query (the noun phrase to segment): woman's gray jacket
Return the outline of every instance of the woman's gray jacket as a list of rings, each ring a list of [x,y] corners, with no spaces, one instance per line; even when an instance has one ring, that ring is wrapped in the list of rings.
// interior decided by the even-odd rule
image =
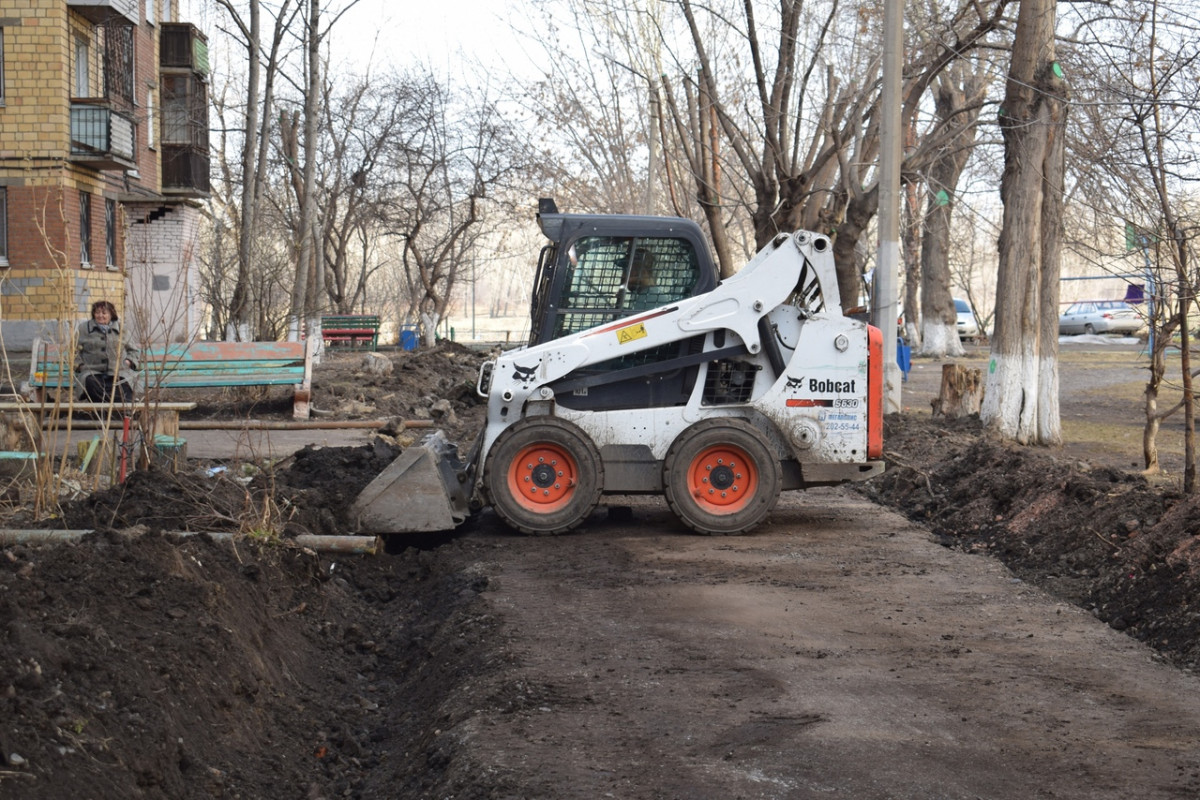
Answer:
[[[106,333],[94,320],[90,319],[80,323],[78,331],[78,349],[75,366],[75,370],[81,381],[89,375],[102,375],[114,374],[131,387],[136,387],[138,351],[124,340],[119,323],[115,321],[109,325]],[[133,364],[132,368],[125,364],[126,359]]]

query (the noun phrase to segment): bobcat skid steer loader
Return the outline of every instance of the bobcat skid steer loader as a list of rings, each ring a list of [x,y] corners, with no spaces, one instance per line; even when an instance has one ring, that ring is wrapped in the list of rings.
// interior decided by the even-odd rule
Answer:
[[[699,227],[687,220],[672,218],[559,214],[551,201],[542,201],[538,221],[551,243],[542,250],[535,284],[529,344],[482,365],[477,389],[487,400],[486,424],[465,460],[439,431],[405,452],[364,490],[352,508],[361,531],[384,534],[450,529],[486,505],[512,527],[528,534],[563,534],[587,519],[604,495],[662,494],[683,525],[705,534],[740,534],[766,519],[782,491],[868,479],[882,472],[883,339],[880,330],[842,314],[829,238],[806,231],[779,235],[735,275],[720,282]]]

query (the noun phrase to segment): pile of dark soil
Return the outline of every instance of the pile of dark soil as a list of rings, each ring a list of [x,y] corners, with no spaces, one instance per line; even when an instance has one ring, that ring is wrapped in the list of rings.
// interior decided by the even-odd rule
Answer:
[[[1045,449],[1021,447],[986,436],[977,419],[948,422],[910,416],[890,416],[884,432],[890,469],[863,488],[875,501],[891,506],[930,527],[947,545],[998,557],[1019,577],[1087,609],[1112,626],[1146,642],[1179,665],[1195,669],[1200,660],[1200,499],[1151,485],[1136,474],[1074,462]]]
[[[448,723],[438,708],[464,679],[485,675],[495,624],[476,599],[488,580],[453,568],[455,543],[440,558],[415,550],[380,558],[331,558],[293,547],[240,541],[234,548],[199,536],[180,539],[154,534],[130,535],[109,532],[69,546],[7,547],[0,554],[0,795],[9,798],[255,798],[416,797],[473,777],[448,775],[437,726]]]
[[[398,456],[402,449],[387,437],[377,437],[371,445],[353,448],[306,448],[265,471],[245,466],[172,473],[159,469],[132,472],[123,484],[65,505],[56,520],[36,522],[39,527],[78,529],[121,530],[138,525],[154,532],[273,532],[289,538],[302,534],[341,535],[354,533],[343,513],[367,484]]]

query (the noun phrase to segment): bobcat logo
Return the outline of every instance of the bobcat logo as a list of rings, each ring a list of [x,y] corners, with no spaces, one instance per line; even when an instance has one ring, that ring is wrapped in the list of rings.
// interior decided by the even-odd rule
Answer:
[[[529,367],[525,367],[515,364],[513,366],[513,376],[515,380],[524,383],[530,382],[533,378],[539,363]]]
[[[793,378],[789,376],[786,385],[786,389],[793,391],[803,389],[804,376],[797,378]]]

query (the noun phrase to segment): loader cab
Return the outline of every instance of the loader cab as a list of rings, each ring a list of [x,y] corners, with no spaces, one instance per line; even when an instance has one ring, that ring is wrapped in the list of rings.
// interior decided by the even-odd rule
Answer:
[[[539,209],[539,225],[550,242],[540,253],[531,312],[531,347],[648,310],[666,307],[683,299],[713,291],[720,279],[699,225],[683,218],[618,215],[569,215],[559,213],[552,201],[542,200]],[[698,367],[680,360],[703,349],[703,335],[604,361],[576,371],[570,379],[551,385],[561,405],[580,410],[606,410],[678,405],[686,403],[695,383]]]
[[[572,215],[559,213],[551,201],[542,201],[538,217],[541,229],[551,242],[540,252],[531,312],[531,346],[713,290],[720,280],[699,225],[683,218],[618,215]]]

